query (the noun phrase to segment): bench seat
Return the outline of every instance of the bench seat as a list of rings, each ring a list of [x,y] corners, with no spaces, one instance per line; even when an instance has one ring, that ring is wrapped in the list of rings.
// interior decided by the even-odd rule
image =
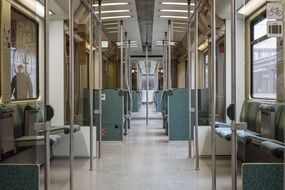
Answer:
[[[15,143],[17,147],[24,147],[40,145],[44,145],[44,143],[45,137],[42,135],[38,136],[23,136],[16,139],[15,138]],[[51,146],[58,143],[60,141],[61,137],[62,136],[56,135],[50,135],[50,144]]]

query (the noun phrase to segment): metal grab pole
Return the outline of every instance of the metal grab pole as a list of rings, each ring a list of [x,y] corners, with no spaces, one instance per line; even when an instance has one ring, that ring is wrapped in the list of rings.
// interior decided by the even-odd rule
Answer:
[[[148,71],[149,73],[148,69],[149,65],[148,60],[148,45],[146,42],[146,65],[145,63],[146,67],[146,84],[147,82],[146,88],[147,86],[146,95],[146,123],[148,126],[148,122],[149,118],[147,117],[149,117],[148,112],[148,107],[149,99],[148,101],[149,96],[148,98],[149,88],[149,76]]]
[[[168,53],[166,52],[168,52],[167,48],[168,50],[167,45],[167,32],[165,32],[164,35],[165,38],[164,43],[164,47],[165,51],[164,53],[165,57],[164,61],[166,62],[164,64],[165,70],[162,72],[166,73],[164,74],[165,80],[164,78],[165,85],[164,89],[165,91],[168,87],[168,75],[167,77],[168,73]]]
[[[127,90],[128,88],[128,66],[127,62],[128,64],[127,58],[128,60],[128,53],[127,49],[128,51],[127,44],[127,32],[125,32],[125,40],[124,44],[125,50],[124,68],[126,68],[123,70],[125,70],[124,74],[125,78],[125,84]],[[128,128],[127,126],[128,118],[126,118],[125,123],[125,130],[124,135],[127,135]],[[128,116],[128,109],[129,105],[128,96],[126,99],[126,113]]]
[[[198,64],[199,59],[198,54],[198,36],[199,38],[198,29],[198,19],[199,13],[197,10],[195,13],[195,143],[196,161],[196,165],[195,170],[199,170],[199,146],[198,141],[199,143],[198,134],[199,117],[198,106],[198,70],[199,62]],[[198,0],[196,0],[196,5],[198,2]]]
[[[102,58],[102,30],[101,13],[101,4],[102,0],[98,0],[99,19],[100,20],[98,33],[99,41],[99,136],[98,157],[100,160],[102,151],[101,149],[102,135],[102,101],[101,97],[102,93]]]
[[[171,20],[169,20],[168,23],[168,88],[170,89],[172,88],[172,84],[171,69],[172,71],[171,67],[172,63],[171,65],[171,36],[172,32],[171,25]]]
[[[94,109],[93,96],[94,98],[93,89],[93,25],[94,27],[93,23],[92,18],[93,20],[93,12],[90,12],[90,17],[89,36],[89,41],[90,45],[89,56],[89,100],[90,106],[89,104],[90,120],[90,171],[94,171],[93,158],[94,135],[93,134],[93,119]],[[91,4],[93,4],[93,0],[90,0]]]
[[[44,56],[45,60],[44,85],[44,92],[43,103],[44,107],[43,110],[44,114],[43,121],[45,128],[45,190],[49,190],[50,188],[50,137],[49,122],[46,121],[47,117],[46,110],[46,105],[49,104],[48,94],[49,90],[48,80],[49,62],[49,13],[49,0],[45,0],[45,15],[44,34],[45,51]]]
[[[188,22],[188,34],[187,32],[188,38],[188,44],[187,55],[188,73],[188,89],[189,89],[188,93],[189,93],[188,97],[189,105],[188,104],[189,110],[189,127],[188,152],[188,157],[191,158],[192,158],[192,104],[191,99],[192,97],[191,90],[192,92],[191,87],[192,87],[191,82],[191,62],[191,29],[190,31],[191,24],[192,23]],[[191,12],[191,0],[188,0],[188,19],[190,18]]]
[[[130,50],[131,46],[131,42],[129,39],[128,44],[128,68],[129,82],[129,86],[130,102],[130,109],[129,114],[130,114],[129,116],[130,118],[129,118],[131,122],[131,118],[133,108],[132,90],[132,68],[130,59],[131,57]]]
[[[120,24],[120,46],[121,44],[120,48],[121,52],[120,53],[120,60],[121,58],[120,67],[120,88],[122,91],[124,87],[123,82],[123,22],[121,19]]]
[[[69,0],[69,34],[70,32],[69,39],[69,94],[70,98],[69,99],[70,113],[69,117],[70,121],[70,190],[73,190],[73,181],[74,161],[74,24],[73,5],[73,0]]]
[[[236,9],[236,0],[231,0],[231,35],[232,33],[231,40],[231,56],[232,68],[231,66],[232,81],[231,104],[234,105],[234,118],[232,121],[231,125],[232,139],[231,138],[232,146],[231,160],[232,170],[232,190],[236,190],[237,188],[237,158],[236,154],[237,150],[237,145],[236,128],[237,130],[236,121],[236,22],[237,18]]]
[[[216,0],[212,0],[211,13],[211,23],[211,35],[212,39],[211,46],[211,59],[212,81],[211,87],[212,89],[212,96],[211,101],[212,109],[211,122],[212,120],[211,134],[211,138],[212,146],[211,151],[212,149],[212,156],[211,154],[212,160],[212,190],[216,190],[216,144],[215,129],[216,109]]]

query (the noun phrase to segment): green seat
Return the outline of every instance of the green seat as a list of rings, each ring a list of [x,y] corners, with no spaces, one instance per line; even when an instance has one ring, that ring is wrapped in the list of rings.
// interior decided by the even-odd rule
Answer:
[[[267,152],[274,156],[275,158],[282,159],[284,158],[284,154],[285,146],[281,144],[275,142],[269,141],[263,141],[260,146],[262,150],[266,151]]]
[[[0,189],[3,190],[38,190],[40,185],[40,166],[36,164],[0,164]]]
[[[23,136],[16,139],[15,140],[16,146],[19,147],[25,147],[30,146],[43,145],[44,143],[45,138],[42,134],[41,136]],[[50,140],[50,144],[51,146],[58,143],[60,141],[61,137],[62,136],[56,135],[51,135],[49,136]]]

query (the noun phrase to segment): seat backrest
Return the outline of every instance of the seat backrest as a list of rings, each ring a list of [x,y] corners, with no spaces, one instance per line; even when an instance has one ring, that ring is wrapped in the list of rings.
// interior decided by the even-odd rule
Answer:
[[[20,137],[24,136],[24,126],[23,115],[21,115],[21,112],[17,104],[9,104],[9,108],[10,107],[14,110],[13,115],[14,132],[14,137],[15,139]]]
[[[253,131],[258,132],[258,125],[260,117],[258,117],[258,115],[260,103],[256,102],[253,102],[245,101],[243,105],[240,117],[240,121],[242,122],[246,122],[249,130]]]
[[[276,135],[276,139],[280,141],[284,142],[284,138],[285,126],[285,105],[280,105],[279,109],[278,110],[277,109],[278,113],[276,111],[276,131],[275,129]],[[278,115],[280,117],[277,117],[277,113]]]

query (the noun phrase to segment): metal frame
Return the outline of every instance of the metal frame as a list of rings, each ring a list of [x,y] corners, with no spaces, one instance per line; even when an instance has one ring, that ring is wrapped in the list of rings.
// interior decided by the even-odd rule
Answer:
[[[231,60],[232,64],[231,71],[232,79],[231,104],[234,105],[234,120],[232,120],[231,127],[232,139],[231,137],[232,147],[231,157],[232,175],[232,190],[236,190],[237,188],[237,140],[237,136],[236,132],[237,128],[236,121],[237,116],[236,109],[236,29],[237,25],[236,0],[231,0],[231,51]]]
[[[189,91],[188,100],[189,106],[188,104],[189,109],[189,113],[188,118],[189,116],[189,122],[188,127],[189,127],[188,152],[188,157],[191,158],[192,158],[192,106],[191,93],[192,89],[191,80],[192,75],[191,74],[191,32],[190,27],[191,29],[191,24],[189,21],[188,26],[188,34],[187,32],[188,39],[187,43],[188,43],[187,55],[188,71],[188,87]],[[190,20],[191,10],[191,0],[188,0],[188,17]]]
[[[146,54],[146,60],[145,64],[146,68],[146,81],[147,85],[145,86],[147,86],[146,95],[146,122],[147,126],[149,122],[149,112],[148,114],[149,108],[148,110],[149,106],[148,108],[149,100],[148,94],[149,92],[149,73],[148,69],[149,65],[148,60],[148,43],[146,43],[146,50],[145,48]]]
[[[199,13],[197,10],[195,13],[195,149],[196,161],[195,170],[199,170],[199,146],[198,141],[199,143],[198,134],[199,119],[198,104],[198,64],[199,66],[198,60],[199,62],[198,49],[199,43],[198,38],[199,36],[198,31],[199,26],[198,25],[198,19]],[[198,2],[198,0],[196,0],[196,5]]]
[[[128,34],[129,33],[125,32],[125,43],[124,41],[125,55],[124,66],[125,70],[124,74],[125,78],[125,85],[128,93],[128,69],[129,71],[128,66],[128,45],[127,45],[128,43],[127,38]],[[127,123],[128,125],[128,119],[127,117],[125,120],[125,130],[124,135],[127,135],[128,128]],[[128,118],[128,110],[129,105],[128,96],[126,99],[126,112]],[[122,43],[121,45],[123,45]]]
[[[102,30],[101,13],[101,9],[102,11],[101,4],[102,0],[98,0],[99,19],[100,23],[99,24],[98,36],[99,40],[99,134],[98,151],[98,159],[102,158],[101,157],[102,152],[101,148],[102,136],[101,130],[102,132],[102,97],[101,99],[102,93],[102,72],[103,74],[102,65]]]
[[[172,21],[170,20],[168,20],[168,88],[171,89],[172,89],[172,84],[171,69],[171,39],[172,29],[171,25]]]
[[[46,107],[49,103],[49,99],[48,95],[49,89],[48,79],[49,73],[49,0],[45,0],[44,5],[45,9],[45,13],[44,20],[45,18],[44,29],[44,37],[45,51],[44,55],[45,63],[44,82],[44,87],[43,106],[44,104],[43,113],[43,122],[45,125],[45,190],[49,190],[50,188],[50,137],[49,139],[50,133],[49,127],[51,122],[47,122],[47,116]]]
[[[69,87],[69,94],[70,98],[69,99],[70,113],[69,117],[70,121],[70,190],[72,190],[74,185],[73,182],[73,178],[74,178],[73,174],[74,168],[74,92],[74,43],[74,24],[73,5],[73,0],[69,0],[69,34],[70,32],[69,39]]]
[[[211,44],[211,72],[212,70],[211,79],[212,77],[210,89],[211,87],[211,92],[212,98],[210,99],[211,101],[211,109],[212,107],[211,116],[211,126],[212,124],[211,131],[211,147],[212,153],[211,157],[212,161],[212,190],[216,190],[216,142],[215,129],[216,109],[216,0],[212,0],[211,9],[211,35],[212,39]]]
[[[89,41],[90,45],[89,56],[89,103],[90,121],[90,171],[94,171],[93,150],[94,143],[93,128],[93,123],[94,105],[93,100],[94,96],[93,89],[93,61],[94,63],[93,54],[93,33],[94,27],[92,19],[93,19],[93,15],[91,11],[90,13],[90,17],[89,34]],[[91,4],[93,1],[94,0],[90,0]]]

